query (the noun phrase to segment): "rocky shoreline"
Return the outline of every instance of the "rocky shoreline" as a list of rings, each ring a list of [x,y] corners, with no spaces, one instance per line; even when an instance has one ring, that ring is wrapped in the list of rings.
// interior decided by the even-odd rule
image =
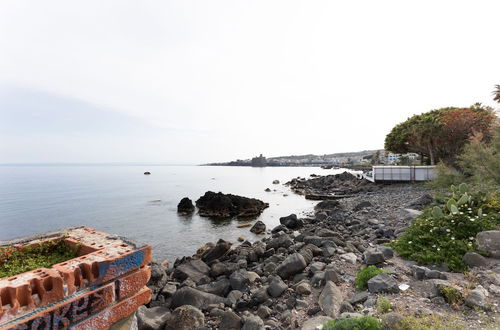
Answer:
[[[350,195],[338,200],[325,200],[317,204],[313,215],[305,218],[289,215],[280,219],[281,224],[269,231],[259,222],[257,231],[262,232],[263,238],[253,243],[246,241],[236,246],[222,240],[202,246],[195,255],[178,259],[170,266],[153,263],[151,280],[148,285],[153,291],[153,300],[146,306],[141,307],[136,314],[138,329],[314,329],[332,319],[370,315],[380,318],[388,329],[407,315],[435,315],[459,317],[471,329],[483,328],[487,322],[498,320],[498,299],[500,295],[499,259],[488,259],[487,263],[471,269],[469,274],[450,273],[444,268],[421,267],[395,256],[391,249],[382,245],[400,235],[425,206],[433,202],[426,188],[418,185],[402,184],[379,186],[346,174],[313,178],[309,180],[294,179],[288,183],[296,193],[319,195]],[[472,292],[464,305],[459,307],[448,304],[439,292],[439,286],[445,284]],[[368,281],[368,291],[356,290],[354,282],[356,273],[364,265],[376,265],[388,272],[377,276]],[[378,307],[383,298],[389,300],[392,306],[383,312]]]

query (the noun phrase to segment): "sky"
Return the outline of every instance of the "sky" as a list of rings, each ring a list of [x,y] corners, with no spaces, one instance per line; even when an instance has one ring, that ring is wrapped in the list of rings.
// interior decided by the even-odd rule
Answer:
[[[322,154],[383,148],[385,136],[393,126],[412,115],[447,106],[468,106],[476,102],[499,107],[492,100],[493,85],[500,84],[499,1],[399,1],[292,1],[254,0],[102,1],[0,0],[0,163],[81,162],[153,162],[191,164],[249,158],[261,153],[267,156]]]

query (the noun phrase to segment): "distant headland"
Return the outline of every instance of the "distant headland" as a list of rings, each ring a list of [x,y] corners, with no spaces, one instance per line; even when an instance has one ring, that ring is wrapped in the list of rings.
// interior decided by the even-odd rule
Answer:
[[[267,158],[261,154],[250,159],[238,159],[233,161],[203,164],[202,166],[246,166],[259,167],[298,166],[319,166],[328,168],[349,166],[361,164],[370,164],[371,157],[378,152],[382,152],[384,150],[363,150],[365,151],[339,153],[320,155],[309,154],[305,155],[299,155],[283,156]]]

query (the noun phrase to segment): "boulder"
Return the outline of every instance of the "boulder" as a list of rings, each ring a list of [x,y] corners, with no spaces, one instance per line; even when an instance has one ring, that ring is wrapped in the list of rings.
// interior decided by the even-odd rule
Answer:
[[[399,292],[399,288],[397,282],[389,274],[383,273],[377,275],[369,280],[368,281],[368,288],[369,292],[373,293],[386,292],[391,293],[395,293]]]
[[[414,201],[406,205],[407,208],[411,209],[422,210],[425,206],[430,205],[433,201],[434,200],[432,196],[430,194],[426,193]]]
[[[267,289],[268,294],[273,297],[279,297],[288,287],[279,276],[275,276],[271,281],[268,288]]]
[[[217,281],[202,285],[198,286],[197,289],[204,292],[213,294],[224,297],[231,291],[231,286],[230,281],[226,278],[222,278],[218,280]]]
[[[280,219],[280,223],[286,227],[290,229],[297,229],[303,226],[304,225],[303,221],[297,218],[297,215],[293,214],[290,215],[286,217],[281,217]]]
[[[286,248],[288,248],[294,244],[294,242],[290,237],[289,235],[285,234],[284,234],[270,240],[267,244],[267,249],[274,249],[276,250],[281,247]]]
[[[364,263],[367,265],[374,265],[382,263],[386,260],[382,251],[375,247],[373,248],[369,248],[363,253],[364,259]]]
[[[248,217],[260,215],[264,209],[270,205],[257,199],[229,194],[217,193],[208,191],[196,201],[196,206],[198,207],[200,216],[215,217],[220,217],[224,218],[237,216],[244,217]]]
[[[252,232],[256,234],[259,234],[266,231],[266,226],[263,222],[259,220],[254,224],[250,230]]]
[[[189,278],[197,284],[205,284],[210,282],[210,278],[208,276],[211,269],[201,260],[197,259],[189,260],[182,264],[177,266],[172,274],[173,278],[178,280],[183,281]]]
[[[372,203],[368,201],[363,201],[359,203],[352,209],[357,212],[358,211],[359,211],[364,208],[371,207],[372,205]]]
[[[470,307],[472,308],[476,307],[480,308],[484,310],[488,310],[489,308],[487,299],[488,293],[488,291],[481,286],[480,285],[471,291],[469,296],[465,299],[465,304]]]
[[[312,293],[312,289],[311,286],[307,280],[303,280],[300,282],[295,286],[295,290],[298,294],[303,295],[309,295]]]
[[[394,312],[390,312],[385,314],[384,313],[381,317],[382,323],[387,329],[395,329],[401,326],[401,324],[404,318],[400,313]]]
[[[320,295],[318,301],[321,308],[324,313],[332,318],[336,318],[338,315],[342,301],[343,301],[341,292],[338,288],[333,282],[330,281],[325,284],[325,286]]]
[[[244,291],[250,283],[251,282],[250,278],[251,274],[246,270],[245,269],[241,269],[232,273],[229,279],[231,286],[233,290],[237,290]]]
[[[138,330],[154,330],[163,329],[167,321],[170,316],[170,310],[166,307],[160,306],[149,308],[141,305],[137,311],[137,320]]]
[[[253,316],[246,317],[243,326],[240,330],[265,330],[265,328],[263,320],[259,317],[255,315],[251,315]]]
[[[186,286],[181,288],[174,293],[172,297],[171,308],[175,308],[184,305],[191,305],[201,309],[206,307],[211,304],[217,304],[226,303],[226,299],[216,295],[208,293]]]
[[[334,320],[330,317],[326,316],[318,316],[306,320],[302,325],[301,330],[315,330],[319,329],[325,324],[332,320]]]
[[[480,232],[476,235],[476,239],[478,247],[482,250],[488,253],[491,257],[496,258],[500,258],[500,230],[492,230]]]
[[[335,200],[325,200],[320,202],[315,206],[315,210],[317,211],[326,210],[332,210],[338,208],[340,204],[339,201]]]
[[[201,259],[205,262],[209,263],[214,260],[217,259],[221,258],[223,256],[229,251],[231,247],[231,243],[220,239],[215,246],[207,250],[202,254]]]
[[[286,279],[302,271],[306,268],[307,264],[303,256],[299,253],[295,253],[290,255],[276,268],[276,272],[281,278]]]
[[[188,330],[200,328],[204,326],[205,320],[204,314],[200,310],[193,306],[188,305],[184,305],[177,308],[172,312],[171,316],[165,326],[165,330]]]
[[[474,252],[467,252],[463,257],[462,259],[464,263],[471,267],[483,267],[487,265],[488,263],[486,259],[487,258],[485,258],[479,254]]]
[[[179,213],[186,214],[192,213],[195,209],[195,208],[192,202],[189,198],[186,197],[182,199],[181,200],[177,206],[177,210]]]
[[[224,311],[221,316],[221,321],[219,324],[219,329],[222,330],[227,330],[240,329],[241,327],[241,319],[237,314],[230,310],[226,311]]]

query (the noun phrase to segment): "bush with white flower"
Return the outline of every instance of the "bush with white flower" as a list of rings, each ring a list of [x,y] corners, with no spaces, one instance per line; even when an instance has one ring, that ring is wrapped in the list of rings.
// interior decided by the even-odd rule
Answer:
[[[462,184],[458,187],[452,186],[450,199],[444,205],[438,205],[428,209],[410,225],[404,234],[389,244],[400,256],[417,262],[421,264],[429,264],[439,265],[445,262],[452,271],[464,271],[468,268],[461,259],[466,252],[482,252],[478,250],[475,240],[476,234],[482,231],[500,229],[500,193],[496,192],[488,194],[481,192],[469,192],[467,184]]]

